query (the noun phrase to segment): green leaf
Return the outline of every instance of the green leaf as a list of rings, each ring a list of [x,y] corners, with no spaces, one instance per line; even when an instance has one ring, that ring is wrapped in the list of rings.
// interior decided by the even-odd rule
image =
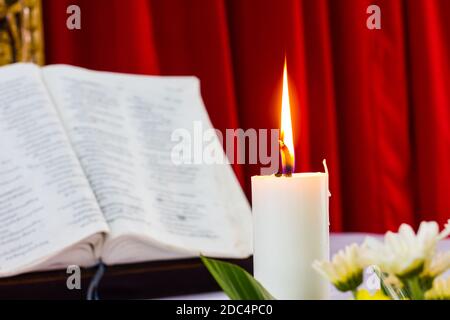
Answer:
[[[275,300],[268,292],[255,278],[242,268],[234,264],[213,259],[208,258],[201,256],[202,261],[222,289],[228,296],[231,300]]]

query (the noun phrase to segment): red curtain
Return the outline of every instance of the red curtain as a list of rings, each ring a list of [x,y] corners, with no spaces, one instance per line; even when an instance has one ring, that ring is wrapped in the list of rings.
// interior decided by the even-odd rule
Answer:
[[[278,128],[281,96],[281,82],[283,61],[286,53],[291,86],[296,149],[297,171],[322,171],[321,160],[326,158],[329,166],[332,197],[331,204],[331,226],[334,231],[382,232],[394,229],[404,222],[416,225],[422,220],[436,220],[441,224],[450,217],[450,0],[305,0],[301,1],[255,0],[43,0],[47,62],[72,64],[94,69],[133,73],[175,75],[195,75],[201,78],[203,96],[214,125],[219,129],[232,128]],[[75,3],[81,7],[81,30],[66,29],[67,7]],[[366,27],[367,7],[376,3],[381,9],[381,30],[370,30]],[[240,166],[235,168],[244,188],[249,191],[249,177],[259,172],[258,166]]]

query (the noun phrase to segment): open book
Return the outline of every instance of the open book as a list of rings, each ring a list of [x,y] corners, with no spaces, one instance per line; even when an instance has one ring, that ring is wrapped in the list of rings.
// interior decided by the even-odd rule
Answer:
[[[0,278],[26,272],[64,268],[70,265],[93,266],[101,260],[107,265],[192,257],[201,254],[219,257],[244,258],[252,253],[251,215],[249,205],[230,166],[226,165],[187,164],[175,165],[171,160],[172,139],[171,134],[177,127],[193,131],[193,121],[201,121],[203,128],[210,128],[211,124],[201,98],[198,78],[192,77],[174,77],[140,76],[91,71],[71,66],[57,65],[40,68],[31,64],[16,64],[0,68]]]

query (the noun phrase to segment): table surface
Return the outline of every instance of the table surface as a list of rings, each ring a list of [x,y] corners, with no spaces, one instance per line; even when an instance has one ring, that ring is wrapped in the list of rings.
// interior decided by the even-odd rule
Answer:
[[[365,237],[369,235],[375,237],[382,238],[382,236],[363,233],[341,233],[339,234],[332,234],[330,237],[330,246],[331,256],[341,249],[348,245],[352,243],[362,243]],[[227,296],[222,292],[212,292],[208,293],[190,295],[178,296],[167,298],[164,299],[169,300],[228,300]],[[330,285],[330,298],[338,300],[351,299],[351,293],[343,293],[338,291],[334,286]],[[440,251],[446,251],[450,250],[450,239],[447,239],[439,242],[438,249]]]

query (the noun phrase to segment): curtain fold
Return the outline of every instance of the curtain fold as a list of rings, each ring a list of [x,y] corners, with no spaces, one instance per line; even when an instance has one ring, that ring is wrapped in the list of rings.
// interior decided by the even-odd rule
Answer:
[[[152,22],[153,16],[150,10],[150,5],[147,0],[120,1],[114,0],[43,0],[43,9],[47,63],[63,63],[76,65],[99,70],[134,73],[154,74],[159,72],[157,57],[157,51],[153,34]],[[69,16],[66,9],[72,5],[78,5],[81,10],[81,30],[69,30],[66,25],[66,21]]]
[[[47,63],[67,63],[100,70],[148,74],[181,75],[197,75],[201,80],[203,97],[214,126],[223,132],[227,128],[279,128],[282,70],[285,55],[289,73],[297,171],[322,171],[322,159],[327,159],[332,197],[330,203],[331,227],[333,231],[382,232],[395,229],[402,223],[418,224],[422,220],[436,220],[441,224],[450,218],[450,85],[450,0],[379,0],[375,2],[381,9],[381,30],[369,30],[366,26],[367,8],[374,1],[364,0],[244,0],[132,0],[43,0]],[[72,4],[80,5],[82,15],[82,30],[66,29],[66,7]],[[257,165],[235,166],[235,171],[250,198],[250,175],[259,174]]]
[[[330,10],[327,0],[319,0],[317,1],[303,1],[303,30],[305,38],[306,56],[306,62],[305,66],[307,75],[306,90],[309,94],[308,106],[314,106],[309,109],[310,116],[308,121],[312,124],[309,128],[312,137],[323,137],[319,139],[312,139],[310,146],[313,167],[312,170],[322,170],[319,166],[321,159],[326,159],[330,174],[330,190],[332,190],[332,200],[330,204],[330,221],[335,231],[343,229],[344,218],[342,214],[342,197],[343,193],[341,179],[338,123],[337,119],[336,98],[334,78],[334,66],[331,37]]]
[[[450,216],[450,124],[450,2],[445,0],[427,1],[414,0],[407,2],[406,13],[408,17],[408,31],[407,38],[410,44],[409,59],[409,65],[411,106],[414,130],[412,136],[414,147],[414,178],[416,205],[416,218],[441,221]]]

